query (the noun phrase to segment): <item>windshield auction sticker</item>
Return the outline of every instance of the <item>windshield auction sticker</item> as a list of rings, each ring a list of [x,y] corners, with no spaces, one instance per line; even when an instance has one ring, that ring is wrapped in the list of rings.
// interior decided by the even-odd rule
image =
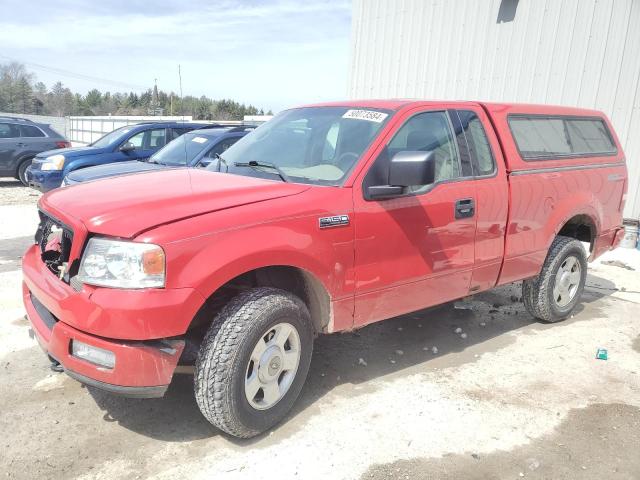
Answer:
[[[194,137],[192,140],[192,142],[200,143],[201,144],[207,142],[207,138],[203,137]]]
[[[349,110],[343,114],[342,118],[356,119],[361,120],[365,120],[380,123],[384,121],[388,115],[388,114],[377,111],[365,110]]]

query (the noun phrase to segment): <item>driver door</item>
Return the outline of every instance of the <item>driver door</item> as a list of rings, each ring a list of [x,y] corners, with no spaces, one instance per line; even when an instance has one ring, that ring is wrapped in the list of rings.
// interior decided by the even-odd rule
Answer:
[[[359,326],[431,306],[465,296],[469,291],[474,261],[474,244],[476,227],[475,208],[476,187],[470,171],[468,152],[462,151],[457,142],[449,112],[420,109],[409,112],[380,154],[371,165],[359,187],[354,186],[355,234],[355,301],[354,326]],[[390,159],[400,151],[433,151],[435,155],[435,180],[432,184],[411,186],[399,197],[381,200],[368,200],[366,192],[369,185],[383,185],[387,183]]]

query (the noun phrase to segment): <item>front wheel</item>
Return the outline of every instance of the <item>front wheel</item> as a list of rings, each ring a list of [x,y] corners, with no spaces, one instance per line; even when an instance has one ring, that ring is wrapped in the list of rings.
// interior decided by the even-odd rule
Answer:
[[[587,273],[587,260],[585,250],[580,242],[572,238],[557,235],[551,246],[539,276],[523,281],[523,301],[528,312],[535,317],[546,322],[555,322],[560,321],[568,317],[579,301],[585,286]]]
[[[203,341],[197,358],[194,382],[196,400],[201,411],[210,423],[231,435],[243,438],[253,437],[265,431],[283,419],[292,407],[302,388],[310,365],[313,343],[313,331],[309,313],[303,302],[292,294],[275,288],[261,287],[252,289],[237,296],[218,314]]]

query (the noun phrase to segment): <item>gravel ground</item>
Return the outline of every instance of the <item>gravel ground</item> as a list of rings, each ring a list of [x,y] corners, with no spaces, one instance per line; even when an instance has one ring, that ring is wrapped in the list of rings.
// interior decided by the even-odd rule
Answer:
[[[7,183],[0,186],[0,428],[0,472],[9,479],[209,478],[462,479],[544,478],[565,479],[640,479],[640,328],[640,251],[616,250],[591,266],[584,299],[573,317],[556,326],[533,322],[520,301],[520,285],[506,286],[465,300],[375,324],[356,332],[318,338],[306,386],[289,419],[271,432],[248,442],[231,439],[211,427],[199,413],[191,389],[191,377],[179,374],[164,399],[136,400],[106,395],[49,370],[47,359],[29,336],[20,296],[20,255],[32,240],[37,220],[34,204],[37,198],[27,189]],[[598,347],[609,349],[609,361],[594,359]]]
[[[41,195],[38,191],[28,187],[24,187],[21,182],[10,178],[0,178],[0,206],[15,205],[26,205],[36,204]]]

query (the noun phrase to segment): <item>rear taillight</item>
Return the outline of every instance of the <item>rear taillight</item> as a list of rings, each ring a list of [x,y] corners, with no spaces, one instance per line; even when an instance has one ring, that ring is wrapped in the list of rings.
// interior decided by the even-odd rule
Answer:
[[[57,141],[56,144],[56,148],[69,148],[71,147],[71,143],[68,141]]]

